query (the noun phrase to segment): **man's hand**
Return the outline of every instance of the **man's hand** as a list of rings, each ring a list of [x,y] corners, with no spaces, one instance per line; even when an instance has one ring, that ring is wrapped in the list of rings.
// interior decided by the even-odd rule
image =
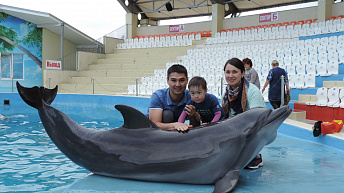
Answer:
[[[189,129],[192,128],[192,125],[188,125],[184,123],[175,122],[174,124],[173,122],[174,128],[174,130],[177,130],[179,132],[185,132]]]

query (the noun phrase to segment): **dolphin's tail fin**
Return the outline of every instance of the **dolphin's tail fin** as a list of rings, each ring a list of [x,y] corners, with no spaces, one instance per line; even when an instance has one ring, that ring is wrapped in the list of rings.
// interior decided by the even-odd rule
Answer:
[[[42,87],[40,87],[40,88],[36,86],[31,88],[27,88],[20,85],[18,81],[17,80],[16,84],[18,92],[22,99],[29,105],[37,109],[39,109],[42,105],[42,100],[46,103],[50,105],[53,101],[55,98],[57,94],[57,86],[53,89],[49,89]]]

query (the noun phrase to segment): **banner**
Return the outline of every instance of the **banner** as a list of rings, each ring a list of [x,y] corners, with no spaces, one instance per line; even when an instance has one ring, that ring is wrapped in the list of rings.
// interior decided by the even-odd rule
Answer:
[[[61,61],[47,60],[46,61],[46,69],[55,70],[62,70],[62,68]]]
[[[259,22],[262,23],[260,22],[265,22],[278,21],[278,12],[274,12],[272,13],[260,14],[259,17]]]
[[[170,25],[169,27],[169,31],[170,33],[173,32],[183,32],[184,30],[184,25]]]

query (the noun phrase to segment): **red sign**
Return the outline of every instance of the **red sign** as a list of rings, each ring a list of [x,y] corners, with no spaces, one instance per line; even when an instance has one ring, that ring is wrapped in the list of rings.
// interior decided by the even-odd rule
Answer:
[[[62,68],[61,61],[47,60],[46,61],[46,69],[48,69],[61,70]]]
[[[274,21],[278,21],[278,12],[274,12],[272,13],[260,14],[259,17],[259,22],[267,22]]]
[[[170,25],[169,28],[169,32],[180,32],[184,31],[184,25]]]

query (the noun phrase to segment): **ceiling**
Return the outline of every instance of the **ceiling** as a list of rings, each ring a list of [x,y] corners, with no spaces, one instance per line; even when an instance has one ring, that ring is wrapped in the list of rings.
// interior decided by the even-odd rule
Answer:
[[[62,34],[61,33],[61,24],[65,25],[64,26],[64,38],[76,44],[77,45],[97,45],[95,46],[102,45],[102,44],[66,23],[52,15],[48,13],[19,8],[4,5],[0,4],[0,12],[2,12],[35,24],[39,27],[45,28],[54,33],[58,35]]]
[[[116,0],[120,3],[127,13],[132,13],[136,14],[140,13],[142,19],[160,20],[182,18],[188,17],[203,16],[211,15],[212,4],[225,4],[225,17],[229,15],[235,17],[238,13],[255,10],[288,5],[295,4],[305,3],[319,1],[317,0],[275,0]],[[171,3],[173,10],[171,11],[167,11],[166,4]]]

